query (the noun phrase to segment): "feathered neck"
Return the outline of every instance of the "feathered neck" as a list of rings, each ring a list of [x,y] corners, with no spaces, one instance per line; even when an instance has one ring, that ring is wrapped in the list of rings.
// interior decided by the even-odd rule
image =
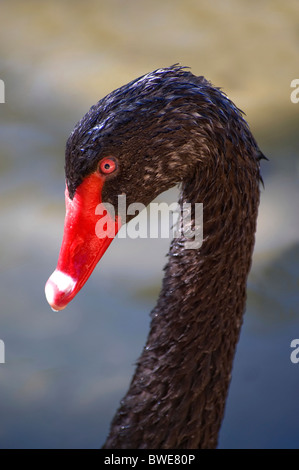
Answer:
[[[203,245],[198,249],[184,249],[184,238],[174,239],[171,245],[162,288],[157,304],[151,314],[151,326],[146,345],[137,364],[137,368],[129,389],[112,423],[104,448],[187,448],[191,449],[216,447],[231,375],[232,364],[245,308],[247,275],[250,269],[259,200],[259,160],[257,148],[248,130],[248,135],[238,141],[238,145],[233,145],[231,138],[224,140],[222,149],[213,141],[209,141],[210,165],[199,165],[194,174],[189,180],[183,182],[180,202],[203,202]]]

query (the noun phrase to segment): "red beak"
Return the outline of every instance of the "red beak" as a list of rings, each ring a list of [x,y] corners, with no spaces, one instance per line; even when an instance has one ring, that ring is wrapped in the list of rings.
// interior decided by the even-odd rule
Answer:
[[[96,265],[103,255],[121,226],[120,216],[113,217],[104,207],[101,196],[104,179],[100,174],[96,172],[87,177],[78,187],[73,199],[70,199],[67,187],[65,193],[66,212],[63,238],[56,270],[52,274],[45,285],[45,292],[47,300],[53,310],[62,310],[75,296],[83,286],[91,274]]]

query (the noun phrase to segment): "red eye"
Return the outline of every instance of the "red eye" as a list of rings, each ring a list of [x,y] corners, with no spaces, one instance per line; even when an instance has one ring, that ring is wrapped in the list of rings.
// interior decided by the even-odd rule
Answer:
[[[110,158],[105,158],[100,162],[99,167],[100,171],[104,174],[109,174],[115,171],[117,167],[116,162],[114,159]]]

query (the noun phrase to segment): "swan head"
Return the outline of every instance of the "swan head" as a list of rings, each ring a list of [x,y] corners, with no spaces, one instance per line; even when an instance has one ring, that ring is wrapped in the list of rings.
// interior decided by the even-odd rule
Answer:
[[[178,183],[185,183],[195,176],[206,175],[211,167],[218,165],[218,155],[225,143],[225,135],[228,131],[228,122],[236,119],[240,125],[242,116],[227,97],[202,77],[196,77],[183,67],[174,66],[164,69],[160,69],[139,78],[111,93],[94,105],[76,125],[66,144],[65,162],[66,184],[65,196],[66,212],[63,239],[56,269],[47,282],[45,290],[48,302],[54,310],[61,310],[72,300],[87,280],[122,225],[134,216],[118,213],[118,198],[125,194],[127,206],[135,202],[146,205],[159,194]],[[242,135],[230,127],[230,140],[243,139]]]

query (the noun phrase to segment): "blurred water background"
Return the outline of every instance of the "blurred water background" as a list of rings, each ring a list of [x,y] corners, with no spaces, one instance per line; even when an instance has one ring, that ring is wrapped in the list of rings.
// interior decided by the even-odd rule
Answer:
[[[299,76],[299,3],[295,0],[269,0],[257,1],[217,0],[212,2],[201,0],[98,0],[74,1],[0,0],[0,78],[5,82],[5,103],[0,105],[0,222],[1,226],[0,265],[0,338],[5,342],[6,364],[0,364],[0,448],[98,448],[103,443],[115,410],[127,389],[137,359],[147,336],[149,315],[158,294],[169,240],[116,239],[83,289],[65,311],[53,314],[44,298],[44,283],[55,267],[61,242],[64,216],[64,144],[74,125],[91,105],[113,89],[149,71],[176,63],[189,66],[194,74],[202,75],[223,88],[235,103],[246,112],[247,119],[260,146],[270,161],[263,163],[264,188],[260,208],[255,255],[249,280],[247,310],[235,360],[231,385],[219,442],[219,448],[299,448],[298,416],[299,412],[299,364],[290,362],[291,340],[299,337],[299,176],[298,139],[299,105],[291,102],[291,81]]]

